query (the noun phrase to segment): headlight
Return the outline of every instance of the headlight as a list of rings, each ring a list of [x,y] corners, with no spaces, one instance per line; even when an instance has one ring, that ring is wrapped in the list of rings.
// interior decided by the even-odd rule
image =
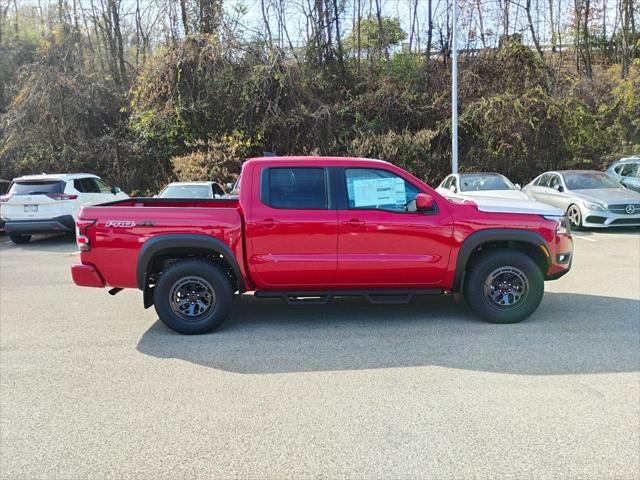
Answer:
[[[556,223],[556,234],[567,235],[571,235],[570,223],[566,216],[544,216],[545,219],[555,221]]]
[[[587,201],[583,201],[584,206],[588,209],[591,210],[602,211],[606,211],[606,206],[605,206],[601,204]]]

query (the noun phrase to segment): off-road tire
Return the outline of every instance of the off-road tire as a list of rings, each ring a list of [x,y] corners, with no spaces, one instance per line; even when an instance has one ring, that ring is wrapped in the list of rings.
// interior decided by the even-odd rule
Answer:
[[[500,249],[489,251],[473,262],[466,274],[463,290],[464,296],[471,309],[477,314],[492,323],[504,324],[520,322],[531,315],[538,307],[542,299],[544,291],[544,278],[542,272],[534,260],[525,254],[517,251]],[[510,269],[524,276],[527,286],[526,294],[520,302],[510,306],[501,306],[496,303],[487,292],[491,292],[493,273],[503,271],[503,268],[507,273]]]
[[[169,328],[179,333],[190,335],[207,333],[216,329],[227,318],[233,303],[233,291],[230,280],[222,268],[212,262],[202,259],[188,259],[179,261],[167,268],[161,275],[154,289],[154,303],[155,309],[161,321]],[[211,288],[214,294],[215,302],[211,302],[210,307],[201,314],[186,319],[187,313],[181,314],[176,312],[179,308],[175,299],[176,286],[190,279],[200,279],[195,281]]]

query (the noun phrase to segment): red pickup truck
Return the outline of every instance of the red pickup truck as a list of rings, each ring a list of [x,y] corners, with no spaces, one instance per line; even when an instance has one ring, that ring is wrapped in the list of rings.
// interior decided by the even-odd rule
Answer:
[[[76,285],[91,287],[110,286],[112,295],[124,288],[142,289],[145,309],[154,304],[160,319],[171,329],[188,335],[213,331],[230,312],[234,295],[253,290],[258,297],[278,297],[290,304],[327,303],[334,297],[359,295],[374,303],[404,303],[416,296],[460,292],[474,311],[493,323],[512,323],[524,319],[536,310],[543,296],[544,281],[556,279],[568,272],[572,261],[573,241],[562,211],[546,206],[515,206],[505,214],[505,206],[445,199],[421,180],[385,161],[351,158],[311,157],[266,157],[245,161],[239,183],[239,198],[206,200],[134,198],[81,209],[77,223],[77,241],[81,251],[80,262],[70,268]]]

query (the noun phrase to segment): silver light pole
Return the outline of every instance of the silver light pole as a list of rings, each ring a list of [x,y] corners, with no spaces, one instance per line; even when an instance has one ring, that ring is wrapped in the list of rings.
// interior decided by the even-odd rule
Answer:
[[[452,150],[451,167],[452,173],[458,173],[458,80],[457,76],[458,67],[457,28],[457,0],[453,0],[452,13],[452,112],[451,116],[452,128]]]

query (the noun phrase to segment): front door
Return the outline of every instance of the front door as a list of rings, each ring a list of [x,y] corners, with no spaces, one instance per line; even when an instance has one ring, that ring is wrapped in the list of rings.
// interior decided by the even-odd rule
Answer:
[[[337,178],[347,200],[338,211],[338,258],[337,285],[344,288],[372,287],[389,288],[426,287],[438,283],[446,273],[450,254],[453,223],[450,215],[443,205],[437,205],[429,212],[411,211],[411,203],[422,188],[388,170],[371,168],[342,168]]]
[[[337,260],[337,211],[329,208],[328,172],[326,168],[306,167],[265,167],[256,172],[254,192],[259,192],[259,199],[252,204],[247,230],[251,245],[251,252],[248,258],[257,288],[264,289],[328,289],[335,283]]]

